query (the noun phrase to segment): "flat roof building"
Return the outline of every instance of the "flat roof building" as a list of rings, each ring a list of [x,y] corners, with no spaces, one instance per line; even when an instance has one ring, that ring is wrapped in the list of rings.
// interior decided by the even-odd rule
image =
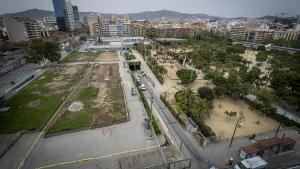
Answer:
[[[9,40],[13,42],[17,42],[24,41],[36,38],[41,38],[41,34],[37,22],[33,20],[28,18],[16,17],[7,17],[3,19],[7,32]]]

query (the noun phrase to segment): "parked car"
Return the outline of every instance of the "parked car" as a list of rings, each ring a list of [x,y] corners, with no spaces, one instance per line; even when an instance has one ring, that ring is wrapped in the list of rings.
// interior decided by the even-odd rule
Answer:
[[[133,86],[131,89],[131,94],[132,96],[136,95],[136,92]]]
[[[151,126],[150,123],[149,119],[144,119],[144,125],[146,129],[150,129]]]
[[[234,169],[266,169],[268,164],[264,159],[259,156],[256,156],[251,158],[245,159],[237,163],[234,167]]]
[[[142,91],[145,91],[146,89],[145,85],[143,84],[142,83],[140,87]]]

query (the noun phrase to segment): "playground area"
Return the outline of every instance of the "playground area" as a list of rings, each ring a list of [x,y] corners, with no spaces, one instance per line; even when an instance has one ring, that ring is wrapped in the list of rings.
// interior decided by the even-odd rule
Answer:
[[[218,98],[214,100],[214,109],[212,110],[211,117],[205,121],[206,125],[212,128],[218,138],[223,139],[227,139],[231,137],[233,133],[236,123],[240,113],[242,112],[245,118],[242,121],[240,127],[238,127],[235,135],[236,137],[254,134],[258,133],[262,133],[274,130],[280,125],[275,121],[262,113],[255,110],[250,109],[247,104],[240,100],[236,101],[228,97],[221,97],[223,98]],[[237,112],[236,117],[228,117],[225,113],[225,111],[232,112],[230,111]]]
[[[236,101],[228,97],[222,97],[214,99],[214,109],[212,110],[211,117],[205,121],[205,124],[209,126],[215,133],[218,138],[222,139],[226,139],[231,137],[237,121],[239,115],[241,111],[245,118],[241,123],[236,132],[236,136],[242,136],[249,135],[257,133],[262,133],[274,130],[278,127],[278,123],[274,120],[266,116],[262,113],[252,109],[250,109],[248,105],[241,100]],[[176,93],[186,87],[180,83],[180,81],[176,74],[177,71],[181,69],[190,69],[190,65],[182,65],[176,62],[177,61],[172,61],[170,57],[164,57],[168,59],[163,59],[158,56],[158,63],[166,68],[168,72],[164,79],[165,80],[162,86],[163,91],[167,91],[168,95],[167,100],[172,104],[176,103],[174,97]],[[196,92],[199,87],[206,86],[213,88],[214,84],[208,80],[204,80],[204,73],[200,70],[196,69],[197,77],[191,85],[192,89]],[[242,56],[246,58],[250,61],[255,65],[257,64],[255,58],[257,53],[247,50]],[[268,67],[267,63],[262,63],[261,69],[265,74]],[[229,117],[225,113],[226,111],[231,112],[235,112],[237,113],[236,117]]]

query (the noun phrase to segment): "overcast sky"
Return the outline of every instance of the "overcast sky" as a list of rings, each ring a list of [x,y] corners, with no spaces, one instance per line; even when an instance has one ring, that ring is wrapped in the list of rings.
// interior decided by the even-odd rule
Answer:
[[[174,10],[179,12],[194,13],[206,13],[210,15],[229,17],[236,17],[240,16],[253,17],[258,17],[266,15],[273,15],[284,12],[291,16],[294,16],[300,13],[300,0],[72,0],[73,5],[78,5],[80,11],[88,12],[93,11],[103,13],[128,13],[145,11],[147,9],[152,11],[165,9],[170,10]],[[25,10],[33,8],[53,10],[52,0],[0,0],[0,14]]]

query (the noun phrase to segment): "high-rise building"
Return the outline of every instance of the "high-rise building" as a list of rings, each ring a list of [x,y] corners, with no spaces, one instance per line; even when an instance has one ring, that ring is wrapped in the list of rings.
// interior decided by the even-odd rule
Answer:
[[[52,0],[54,8],[56,19],[59,31],[63,31],[67,32],[75,30],[74,29],[74,16],[72,4],[71,5],[71,0]]]
[[[24,41],[36,38],[41,38],[41,35],[39,27],[37,22],[28,18],[16,17],[7,17],[3,19],[5,25],[9,40],[13,42],[17,42]]]
[[[92,37],[97,35],[97,33],[95,29],[95,25],[99,24],[101,23],[100,16],[99,14],[95,13],[89,13],[86,17],[86,21],[89,28],[90,37],[91,35]]]
[[[80,20],[79,11],[77,6],[72,6],[73,10],[74,19],[75,21],[79,21]]]

